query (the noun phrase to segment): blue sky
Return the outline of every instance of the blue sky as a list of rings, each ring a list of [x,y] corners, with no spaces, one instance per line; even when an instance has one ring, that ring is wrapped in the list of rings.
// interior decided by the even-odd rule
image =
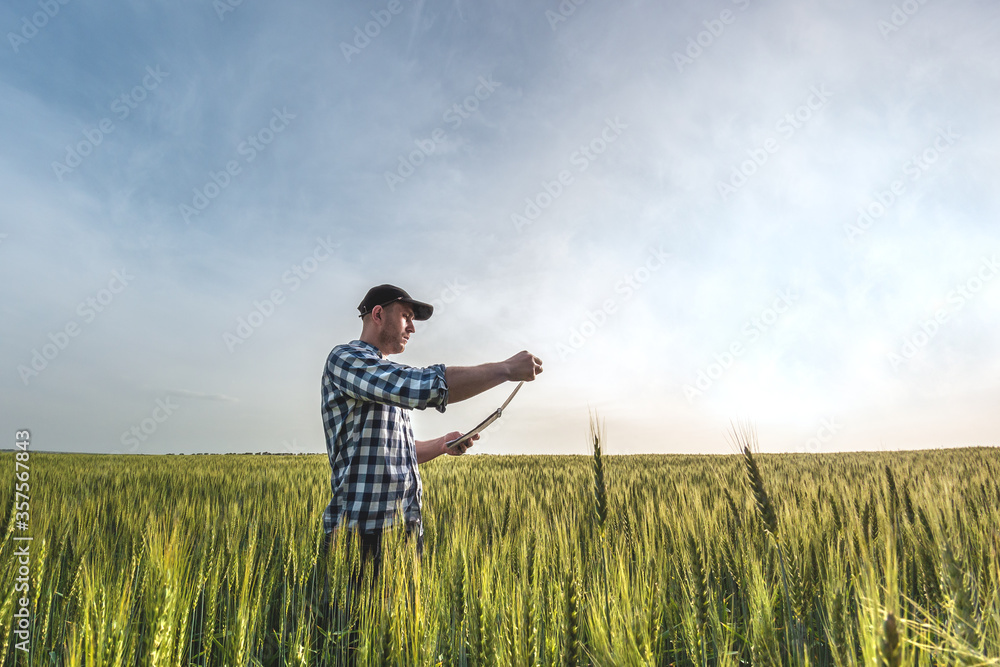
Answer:
[[[37,449],[106,452],[325,451],[318,403],[320,375],[329,349],[360,334],[355,308],[369,286],[390,281],[438,307],[397,360],[414,366],[494,362],[527,348],[545,360],[545,373],[524,390],[476,449],[490,453],[586,453],[589,413],[605,418],[608,452],[730,452],[725,436],[731,419],[753,420],[764,451],[829,451],[996,444],[1000,435],[1000,282],[998,212],[1000,72],[1000,6],[987,2],[648,2],[438,3],[406,0],[347,6],[316,2],[36,3],[3,4],[0,58],[0,180],[0,241],[3,433],[30,427]],[[505,398],[498,389],[448,409],[413,415],[418,439],[470,427]]]

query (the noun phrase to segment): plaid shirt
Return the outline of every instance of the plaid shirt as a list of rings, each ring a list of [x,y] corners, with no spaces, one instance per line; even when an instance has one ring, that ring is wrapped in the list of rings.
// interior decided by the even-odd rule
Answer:
[[[323,515],[324,530],[328,534],[341,525],[366,531],[379,531],[396,523],[397,508],[402,509],[406,524],[420,524],[422,485],[419,475],[409,410],[433,407],[444,413],[449,394],[443,364],[415,368],[386,360],[376,346],[359,340],[349,343],[336,346],[328,357],[322,381],[322,410],[331,474],[332,498]]]

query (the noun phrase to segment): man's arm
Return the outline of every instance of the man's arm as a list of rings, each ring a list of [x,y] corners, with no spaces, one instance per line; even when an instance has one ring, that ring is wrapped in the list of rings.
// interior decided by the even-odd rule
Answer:
[[[443,445],[443,437],[430,440],[422,441],[419,440],[415,441],[416,456],[418,464],[423,464],[445,453],[445,449]]]
[[[472,397],[508,381],[532,381],[538,373],[542,372],[542,361],[525,350],[504,361],[464,367],[452,366],[445,366],[445,379],[448,386],[448,403],[454,403]]]
[[[437,364],[424,368],[415,368],[380,358],[368,350],[359,350],[350,346],[339,346],[329,355],[323,380],[325,397],[335,389],[356,400],[380,403],[408,409],[422,409],[433,407],[444,413],[447,398],[447,386],[444,364]]]
[[[434,459],[443,454],[460,455],[464,453],[473,444],[469,443],[459,446],[459,450],[454,451],[447,448],[444,444],[454,441],[463,435],[458,431],[454,431],[435,439],[424,441],[415,441],[415,445],[417,460],[417,464],[422,464]],[[477,433],[471,440],[478,440],[480,436]]]

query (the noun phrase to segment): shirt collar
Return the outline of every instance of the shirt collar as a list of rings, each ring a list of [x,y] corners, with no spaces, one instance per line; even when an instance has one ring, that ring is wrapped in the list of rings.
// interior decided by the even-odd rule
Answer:
[[[371,350],[381,358],[385,358],[377,346],[359,339],[357,339],[351,342],[352,345],[369,348]]]

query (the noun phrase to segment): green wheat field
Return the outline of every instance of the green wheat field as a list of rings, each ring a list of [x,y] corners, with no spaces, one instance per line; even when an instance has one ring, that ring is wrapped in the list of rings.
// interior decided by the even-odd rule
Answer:
[[[361,665],[1000,665],[1000,456],[996,448],[817,455],[738,453],[727,456],[601,456],[598,437],[594,456],[448,456],[423,465],[425,538],[423,559],[397,532],[388,536],[383,570],[358,628]],[[15,572],[13,503],[3,507],[3,665],[251,665],[342,665],[348,635],[339,605],[347,585],[350,554],[342,543],[320,559],[321,514],[330,497],[327,456],[123,456],[31,453],[31,658],[14,648]],[[5,497],[14,498],[13,472],[0,477]],[[2,454],[4,469],[14,471],[13,453]]]

